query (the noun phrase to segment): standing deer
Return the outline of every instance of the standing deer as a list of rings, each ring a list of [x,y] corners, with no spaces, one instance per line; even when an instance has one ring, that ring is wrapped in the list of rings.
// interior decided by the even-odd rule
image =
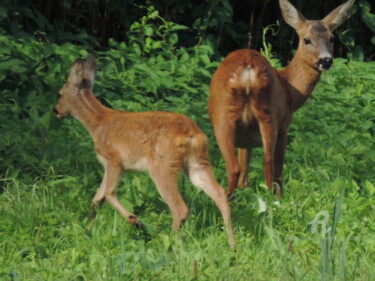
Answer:
[[[213,76],[210,86],[210,95],[208,107],[210,118],[213,125],[216,139],[225,160],[228,180],[228,196],[234,193],[237,186],[246,187],[251,148],[263,145],[264,151],[264,168],[266,184],[278,197],[283,193],[282,180],[282,175],[285,151],[287,142],[287,131],[292,118],[292,114],[303,105],[310,95],[318,81],[323,71],[328,70],[333,64],[333,37],[332,32],[348,18],[355,0],[350,0],[335,9],[322,20],[307,20],[288,0],[279,0],[280,6],[284,20],[295,29],[299,37],[299,45],[294,57],[288,66],[280,70],[274,69],[264,56],[255,50],[245,49],[235,51],[229,54],[221,63]],[[238,147],[238,160],[235,155],[235,147]]]
[[[93,139],[97,156],[105,170],[104,177],[100,186],[93,200],[94,218],[96,213],[96,208],[106,200],[119,211],[121,215],[133,224],[138,224],[137,217],[123,207],[116,196],[115,191],[122,171],[131,170],[137,170],[148,171],[156,185],[159,192],[171,210],[173,219],[173,229],[178,230],[188,217],[189,211],[178,189],[177,182],[178,172],[183,169],[189,177],[193,184],[200,188],[213,199],[222,214],[227,233],[230,246],[235,247],[231,218],[231,211],[225,191],[215,180],[208,158],[208,142],[206,136],[193,121],[184,115],[165,112],[150,112],[134,113],[125,111],[113,110],[102,105],[94,95],[92,89],[95,76],[95,59],[91,55],[85,64],[79,60],[75,62],[69,73],[67,82],[59,92],[60,98],[55,110],[59,118],[72,116],[80,121],[88,131]]]

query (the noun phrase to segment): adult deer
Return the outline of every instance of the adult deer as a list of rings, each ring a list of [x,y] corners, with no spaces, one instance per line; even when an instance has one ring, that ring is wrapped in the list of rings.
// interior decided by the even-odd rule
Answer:
[[[81,122],[93,138],[96,153],[99,160],[104,167],[105,171],[103,180],[93,200],[94,218],[96,213],[96,208],[106,200],[116,208],[124,218],[133,224],[138,224],[137,217],[123,207],[116,196],[115,191],[122,171],[131,170],[140,170],[149,172],[156,185],[159,192],[171,210],[173,219],[173,229],[178,230],[188,217],[189,211],[178,189],[177,182],[178,172],[183,169],[188,175],[193,184],[200,188],[214,200],[223,217],[230,246],[235,246],[231,220],[231,211],[225,191],[215,180],[208,158],[208,144],[206,136],[193,121],[184,115],[165,112],[149,112],[135,113],[110,109],[101,104],[92,92],[95,73],[95,60],[91,55],[85,64],[79,60],[75,62],[69,73],[67,82],[59,92],[60,98],[55,110],[59,117],[73,116]]]
[[[333,64],[333,37],[332,32],[348,18],[355,0],[350,0],[335,9],[323,19],[317,21],[307,20],[288,0],[279,0],[280,6],[284,20],[295,29],[299,37],[299,45],[294,57],[288,66],[278,71],[272,67],[265,57],[255,50],[246,49],[234,51],[227,56],[219,66],[212,79],[210,87],[210,95],[208,107],[210,118],[213,125],[216,139],[225,160],[228,180],[228,195],[232,194],[237,186],[247,187],[247,177],[251,148],[263,145],[264,151],[264,168],[266,183],[269,189],[274,191],[277,197],[283,193],[282,182],[282,175],[285,151],[287,142],[287,131],[294,112],[302,106],[311,94],[323,71],[328,70]],[[238,147],[238,160],[235,155],[235,147]]]

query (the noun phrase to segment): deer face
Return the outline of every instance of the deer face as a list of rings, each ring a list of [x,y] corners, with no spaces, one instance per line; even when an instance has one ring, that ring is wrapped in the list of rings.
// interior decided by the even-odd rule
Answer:
[[[334,38],[332,33],[326,25],[320,21],[305,21],[301,27],[298,31],[299,39],[299,48],[304,55],[306,62],[313,67],[323,71],[330,69],[333,63],[333,44]]]
[[[64,85],[59,92],[59,100],[54,110],[59,118],[67,117],[72,115],[75,107],[77,106],[79,92],[83,88],[89,83],[91,86],[91,81],[86,78],[84,74],[84,65],[81,60],[77,60],[74,64],[69,73],[67,82]],[[94,63],[90,63],[90,67],[94,67]],[[94,75],[90,71],[86,71],[92,76]],[[94,58],[90,58],[89,61],[91,62]]]
[[[79,90],[77,86],[72,83],[68,81],[60,90],[59,93],[59,100],[57,105],[55,106],[54,111],[57,115],[58,118],[68,117],[71,116],[72,112],[72,106],[75,102],[73,96],[78,94]]]

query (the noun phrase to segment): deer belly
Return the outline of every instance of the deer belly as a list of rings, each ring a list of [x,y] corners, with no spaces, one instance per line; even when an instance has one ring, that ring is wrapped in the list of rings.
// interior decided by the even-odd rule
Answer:
[[[258,127],[243,128],[239,127],[236,131],[235,136],[235,147],[242,148],[250,148],[262,146],[262,138]]]
[[[137,161],[133,162],[131,166],[128,169],[140,171],[147,171],[148,169],[147,161],[146,157],[142,157],[142,158],[137,159]]]
[[[120,150],[120,152],[122,163],[124,170],[146,171],[148,171],[148,166],[147,159],[142,150],[132,149],[134,150],[124,149],[124,148]]]

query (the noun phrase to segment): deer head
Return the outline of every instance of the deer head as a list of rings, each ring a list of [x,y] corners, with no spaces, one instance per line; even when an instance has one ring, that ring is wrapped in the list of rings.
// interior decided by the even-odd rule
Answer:
[[[73,65],[68,75],[68,80],[60,90],[59,93],[59,101],[55,108],[55,111],[58,117],[61,118],[70,116],[74,116],[76,106],[82,101],[82,98],[87,90],[92,91],[95,75],[95,69],[96,69],[94,57],[90,55],[88,59],[85,63],[78,59]]]
[[[354,0],[350,0],[335,9],[324,18],[321,20],[307,20],[288,0],[279,0],[280,6],[284,20],[292,27],[295,29],[299,37],[299,42],[298,51],[306,58],[305,61],[309,65],[322,71],[330,69],[333,62],[333,44],[334,40],[333,31],[345,21],[349,17],[352,6],[353,6]]]

